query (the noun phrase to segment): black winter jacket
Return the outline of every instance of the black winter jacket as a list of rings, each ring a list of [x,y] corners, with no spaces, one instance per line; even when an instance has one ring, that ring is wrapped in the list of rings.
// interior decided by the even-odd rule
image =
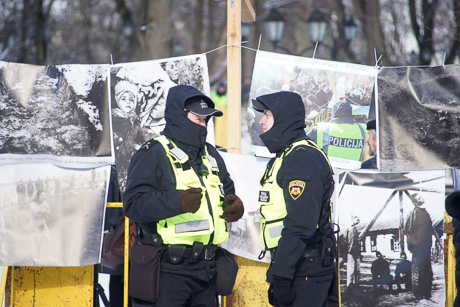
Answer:
[[[284,227],[278,245],[275,258],[267,275],[267,280],[271,283],[272,275],[292,279],[297,274],[305,250],[318,245],[321,236],[317,230],[317,225],[319,221],[322,207],[329,208],[329,203],[333,190],[332,172],[326,159],[319,150],[305,146],[299,146],[284,158],[276,179],[279,186],[283,188],[284,198],[288,215],[284,219]],[[304,130],[305,126],[305,110],[300,96],[290,92],[275,93],[258,97],[257,99],[267,106],[274,116],[274,124],[272,128],[259,136],[269,150],[279,156],[294,142],[301,139],[308,139]],[[304,190],[299,197],[295,199],[290,195],[289,183],[295,180],[299,180],[305,182]],[[273,162],[273,158],[266,167],[269,167]]]
[[[127,184],[123,199],[123,205],[126,216],[138,223],[149,232],[156,231],[156,222],[171,217],[184,213],[180,203],[180,190],[176,190],[176,180],[171,164],[162,145],[151,139],[139,149],[133,156],[128,171]],[[201,92],[190,86],[179,85],[170,89],[167,99],[165,113],[166,125],[163,133],[188,155],[193,167],[197,172],[200,167],[205,146],[207,147],[208,153],[216,159],[219,169],[219,176],[224,188],[225,195],[235,194],[234,185],[222,158],[214,147],[206,142],[207,129],[192,122],[187,118],[187,113],[184,108],[185,100],[195,96],[202,96]]]

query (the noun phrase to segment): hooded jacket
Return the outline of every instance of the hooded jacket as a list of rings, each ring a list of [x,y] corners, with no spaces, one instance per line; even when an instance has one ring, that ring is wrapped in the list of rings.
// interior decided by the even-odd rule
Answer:
[[[180,203],[180,196],[181,190],[176,190],[176,178],[170,161],[163,146],[157,140],[153,139],[143,145],[133,156],[128,170],[126,190],[123,196],[123,207],[125,215],[137,223],[139,228],[140,237],[149,238],[153,234],[157,233],[157,222],[184,213]],[[185,102],[192,97],[199,96],[209,102],[210,99],[191,86],[179,85],[170,89],[166,101],[165,115],[166,125],[163,134],[169,138],[182,150],[188,155],[194,169],[199,175],[198,168],[201,163],[201,155],[206,147],[209,154],[216,159],[219,170],[219,178],[223,185],[224,194],[235,194],[234,185],[228,173],[223,160],[214,147],[206,143],[206,128],[192,122],[187,117],[187,113],[184,108]],[[215,268],[211,268],[207,261],[202,261],[195,263],[185,262],[177,265],[162,261],[161,271],[195,278],[207,282],[213,279],[215,275]],[[211,101],[211,106],[215,105]]]
[[[287,214],[283,220],[284,227],[281,234],[275,256],[267,273],[267,282],[273,282],[273,275],[293,280],[295,276],[312,273],[307,268],[302,266],[300,260],[307,249],[317,246],[321,237],[317,230],[317,226],[324,206],[328,206],[333,189],[332,173],[327,160],[319,150],[308,146],[296,146],[288,155],[283,158],[281,166],[276,177],[276,182],[283,191]],[[304,130],[305,124],[305,110],[301,97],[297,94],[290,92],[280,92],[257,97],[257,100],[272,112],[274,119],[274,124],[268,131],[260,135],[262,140],[270,151],[276,153],[279,158],[282,154],[284,149],[296,141],[307,137]],[[294,195],[290,193],[290,183],[300,181],[304,183],[304,188],[300,194]],[[270,168],[276,158],[269,160],[267,168]],[[328,275],[333,267],[325,268]]]
[[[192,164],[195,169],[201,164],[201,157],[204,153],[205,143],[206,145],[207,128],[194,123],[187,118],[187,113],[185,110],[185,105],[186,101],[192,98],[197,97],[205,99],[210,107],[214,108],[214,104],[212,100],[193,87],[184,85],[180,85],[169,89],[165,111],[165,117],[166,123],[165,128],[162,134],[173,140],[180,149],[187,153]]]
[[[278,92],[280,93],[264,95],[256,99],[266,106],[272,113],[275,119],[273,127],[266,132],[260,135],[260,137],[270,152],[275,153],[281,152],[284,148],[290,144],[296,139],[305,138],[306,134],[304,130],[305,126],[305,109],[301,97],[297,94],[290,92]]]
[[[156,222],[171,217],[184,213],[180,203],[180,190],[176,190],[176,180],[171,164],[162,145],[153,139],[145,143],[133,156],[128,171],[127,184],[123,199],[123,205],[126,216],[138,223],[143,223],[142,227],[150,232],[156,232]],[[184,106],[186,101],[193,97],[201,97],[214,107],[214,103],[209,98],[193,87],[184,85],[180,85],[170,88],[167,98],[165,112],[166,125],[163,134],[173,141],[176,145],[188,155],[193,168],[197,173],[201,164],[201,156],[205,151],[205,145],[209,154],[215,158],[219,168],[219,177],[223,185],[225,195],[235,193],[233,183],[222,158],[214,147],[206,142],[207,131],[205,127],[196,124],[188,119]]]

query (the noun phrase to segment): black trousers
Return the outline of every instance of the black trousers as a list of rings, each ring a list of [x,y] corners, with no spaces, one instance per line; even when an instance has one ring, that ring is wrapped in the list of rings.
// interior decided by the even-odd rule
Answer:
[[[328,292],[332,282],[332,278],[331,274],[326,276],[318,277],[311,277],[307,278],[303,277],[296,277],[293,285],[296,296],[294,302],[290,305],[283,305],[277,302],[276,297],[274,302],[276,307],[303,307],[308,306],[317,307],[327,306],[328,300]]]
[[[193,277],[161,272],[160,276],[159,297],[158,301],[154,304],[133,298],[132,299],[132,306],[135,307],[155,307],[183,307],[187,306],[200,307],[214,307],[218,306],[215,284],[215,279],[208,281],[200,280]]]
[[[324,307],[328,306],[328,300],[330,304],[329,306],[337,306],[337,304],[333,303],[334,299],[333,295],[334,283],[334,278],[336,278],[335,269],[335,261],[328,267],[323,267],[319,257],[309,257],[304,259],[299,265],[296,272],[296,277],[294,278],[293,289],[295,292],[295,299],[291,305],[283,305],[274,298],[274,307],[303,307],[307,306],[316,307]]]

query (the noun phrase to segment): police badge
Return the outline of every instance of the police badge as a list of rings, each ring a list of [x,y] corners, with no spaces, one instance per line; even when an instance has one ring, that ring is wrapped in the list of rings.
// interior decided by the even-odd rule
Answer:
[[[294,200],[295,200],[300,197],[304,190],[305,186],[305,181],[295,180],[289,183],[289,193]]]

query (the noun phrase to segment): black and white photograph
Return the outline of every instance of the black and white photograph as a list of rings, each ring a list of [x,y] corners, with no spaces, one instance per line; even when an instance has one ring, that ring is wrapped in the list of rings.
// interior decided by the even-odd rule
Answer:
[[[100,262],[100,256],[107,190],[110,173],[110,166],[103,166],[98,168],[74,170],[61,168],[54,165],[41,163],[42,164],[22,164],[1,166],[0,191],[0,266],[80,266],[96,264]]]
[[[326,153],[330,159],[333,166],[345,169],[357,169],[361,167],[361,162],[369,158],[365,146],[366,124],[369,112],[377,71],[376,67],[314,59],[262,51],[258,51],[255,60],[247,118],[248,129],[256,155],[264,156],[264,145],[259,136],[263,132],[259,123],[262,113],[254,111],[251,106],[252,100],[259,96],[280,91],[290,91],[300,94],[304,103],[306,116],[305,120],[306,132]]]
[[[378,75],[378,116],[377,120],[378,128],[378,135],[379,169],[387,171],[460,168],[460,144],[458,140],[460,136],[460,72],[458,64],[432,67],[408,67],[380,68]]]
[[[245,210],[243,215],[237,222],[227,223],[229,234],[229,238],[227,242],[222,243],[222,246],[227,249],[232,253],[239,256],[256,261],[270,262],[270,253],[267,253],[263,259],[258,259],[259,255],[264,248],[260,240],[260,206],[258,202],[258,191],[260,187],[259,182],[265,170],[268,159],[266,158],[220,152],[224,160],[228,171],[232,177],[235,185],[235,189],[243,202]]]
[[[228,171],[233,179],[238,196],[242,199],[245,208],[243,216],[237,222],[227,223],[229,234],[229,238],[227,242],[222,243],[222,246],[234,254],[251,260],[269,263],[271,258],[268,251],[263,258],[259,260],[259,256],[264,249],[264,246],[261,241],[261,233],[260,229],[261,225],[260,205],[258,202],[258,195],[260,187],[260,181],[266,168],[268,160],[267,158],[248,155],[243,155],[221,152],[220,154],[224,160]],[[336,224],[338,216],[335,207],[336,192],[332,195],[333,220]],[[338,169],[334,169],[334,174],[340,174],[342,171]],[[334,175],[335,182],[339,181],[337,175]]]
[[[340,175],[337,206],[340,230],[338,239],[341,295],[342,306],[443,306],[445,299],[444,249],[443,239],[445,172],[441,170],[425,171],[390,173],[368,171],[354,172],[345,172]]]
[[[29,163],[51,163],[65,167],[78,168],[84,168],[113,163],[114,157],[112,152],[110,118],[107,86],[108,65],[57,65],[39,66],[23,64],[0,62],[0,164]]]
[[[165,124],[164,113],[167,95],[170,88],[177,85],[193,85],[206,95],[210,96],[210,90],[206,59],[204,55],[192,55],[183,57],[113,65],[110,69],[111,83],[111,107],[114,145],[118,177],[120,188],[124,191],[129,163],[132,156],[145,142],[157,136],[163,131]],[[212,141],[215,134],[211,134]]]

